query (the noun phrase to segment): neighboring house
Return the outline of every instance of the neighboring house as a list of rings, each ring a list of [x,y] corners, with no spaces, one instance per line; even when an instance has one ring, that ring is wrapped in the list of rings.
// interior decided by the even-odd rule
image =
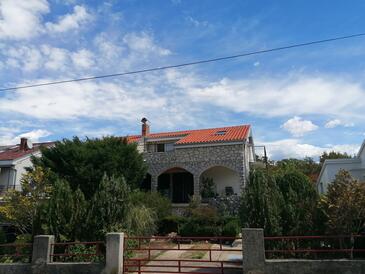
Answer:
[[[41,155],[39,150],[41,146],[50,146],[54,143],[37,143],[33,144],[26,138],[21,138],[20,144],[12,146],[4,146],[0,148],[0,194],[9,189],[16,189],[20,190],[20,182],[22,175],[26,172],[25,168],[32,166],[31,159],[31,155]]]
[[[144,188],[154,191],[159,191],[169,197],[173,203],[185,203],[189,202],[189,197],[200,194],[200,185],[205,178],[212,178],[215,185],[217,194],[224,195],[239,194],[244,186],[249,172],[250,164],[255,159],[254,146],[251,129],[250,125],[245,125],[217,128],[193,130],[188,130],[172,132],[151,133],[149,124],[146,118],[142,118],[142,135],[127,136],[128,142],[137,142],[139,151],[143,153],[148,166],[148,175],[144,182]]]
[[[329,159],[325,160],[320,173],[319,177],[317,181],[317,189],[319,193],[326,193],[329,184],[334,181],[336,175],[341,169],[349,171],[352,176],[357,179],[361,181],[365,181],[365,139],[356,157],[355,158],[339,159]]]

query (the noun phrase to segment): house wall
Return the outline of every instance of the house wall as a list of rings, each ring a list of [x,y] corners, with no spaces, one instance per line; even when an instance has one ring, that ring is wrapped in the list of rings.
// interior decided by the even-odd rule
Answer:
[[[215,167],[206,171],[201,175],[200,182],[202,182],[203,178],[212,178],[214,183],[216,187],[216,192],[220,195],[224,196],[225,194],[225,187],[229,186],[233,187],[234,193],[239,194],[240,192],[240,178],[237,172],[231,170],[224,167]]]
[[[0,176],[0,185],[1,190],[7,187],[9,183],[11,184],[13,182],[12,175],[11,167],[1,167]]]
[[[26,168],[32,166],[32,164],[30,156],[19,160],[17,160],[15,164],[16,173],[15,184],[15,188],[19,190],[21,189],[21,184],[20,184],[22,177],[26,172]]]
[[[240,187],[244,185],[247,172],[244,162],[245,157],[244,154],[244,144],[235,144],[211,146],[181,147],[177,148],[173,151],[163,152],[144,153],[144,158],[145,158],[149,168],[148,172],[151,174],[152,182],[151,186],[153,191],[157,189],[157,177],[168,169],[176,167],[182,168],[193,174],[194,178],[194,194],[199,194],[199,183],[201,174],[208,169],[217,166],[221,166],[226,167],[234,171],[238,174]]]
[[[355,178],[361,181],[365,181],[365,162],[360,162],[359,160],[347,159],[345,160],[338,160],[326,161],[322,175],[319,182],[319,189],[318,189],[320,193],[325,193],[327,190],[330,183],[334,181],[336,174],[342,169],[347,170]]]

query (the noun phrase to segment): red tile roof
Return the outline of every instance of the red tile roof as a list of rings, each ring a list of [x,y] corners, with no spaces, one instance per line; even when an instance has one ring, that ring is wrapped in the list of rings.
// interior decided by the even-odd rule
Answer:
[[[206,129],[190,130],[170,132],[154,133],[150,133],[147,137],[149,139],[153,139],[175,137],[181,137],[181,139],[175,143],[178,145],[193,144],[209,143],[226,142],[231,142],[244,141],[248,136],[250,129],[250,125],[243,125],[237,126]],[[126,136],[128,142],[137,142],[141,137],[141,135]]]
[[[14,160],[20,158],[38,151],[42,146],[48,147],[54,144],[54,142],[49,142],[45,143],[37,143],[33,144],[33,148],[31,149],[24,150],[20,150],[20,145],[17,145],[9,147],[0,152],[0,161],[5,161]]]

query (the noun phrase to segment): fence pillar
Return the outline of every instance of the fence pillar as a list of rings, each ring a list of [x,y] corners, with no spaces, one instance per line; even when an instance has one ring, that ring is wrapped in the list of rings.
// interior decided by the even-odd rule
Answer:
[[[242,229],[242,241],[243,263],[243,273],[248,274],[259,274],[264,273],[265,267],[265,257],[264,236],[263,229],[247,228]]]
[[[107,233],[106,238],[106,274],[122,274],[123,272],[123,263],[124,241],[124,233]]]
[[[40,263],[40,262],[44,263],[48,263],[52,262],[52,259],[50,255],[53,253],[54,236],[52,235],[38,235],[34,237],[32,256],[32,264]]]

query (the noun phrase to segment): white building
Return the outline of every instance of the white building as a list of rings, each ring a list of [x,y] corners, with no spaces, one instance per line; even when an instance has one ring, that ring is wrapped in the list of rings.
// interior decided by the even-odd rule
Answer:
[[[31,160],[31,156],[36,156],[40,155],[40,146],[49,146],[54,143],[37,143],[33,144],[26,138],[21,138],[20,144],[12,146],[4,146],[0,148],[0,194],[9,189],[20,189],[20,183],[22,176],[26,171],[26,168],[32,166]]]
[[[365,181],[365,139],[356,157],[347,159],[327,159],[324,163],[317,182],[317,186],[318,192],[322,194],[326,192],[329,184],[334,181],[336,174],[342,169],[350,172],[352,176],[360,181]]]

